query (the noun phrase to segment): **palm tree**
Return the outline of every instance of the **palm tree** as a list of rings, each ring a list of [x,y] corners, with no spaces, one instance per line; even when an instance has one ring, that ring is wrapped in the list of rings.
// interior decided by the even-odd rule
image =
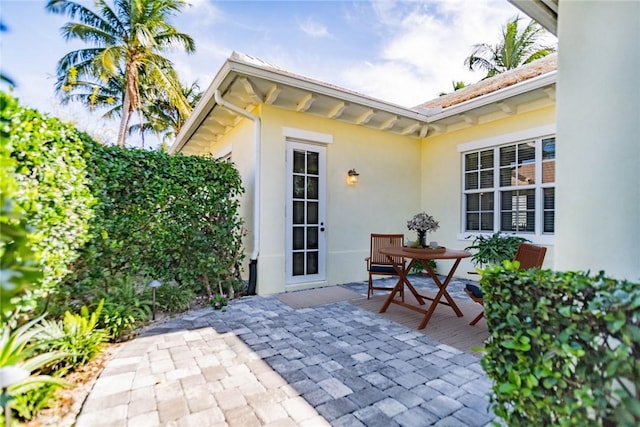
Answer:
[[[463,63],[472,71],[479,69],[487,70],[486,79],[495,75],[531,62],[557,51],[554,47],[542,46],[538,43],[541,36],[546,32],[540,25],[532,20],[521,32],[518,25],[521,18],[517,16],[510,19],[502,29],[502,40],[494,46],[485,43],[474,45],[471,55]]]
[[[202,97],[202,92],[197,82],[193,82],[190,86],[185,84],[181,84],[181,91],[189,106],[189,110],[186,114],[182,111],[174,106],[166,96],[164,92],[156,90],[158,88],[151,88],[142,92],[150,100],[142,105],[142,110],[145,122],[132,125],[129,129],[129,133],[141,132],[144,139],[144,132],[149,131],[161,137],[166,144],[170,138],[175,138],[186,121],[191,111]]]
[[[146,86],[156,86],[165,93],[169,102],[185,114],[189,109],[189,105],[181,92],[179,82],[171,61],[161,55],[165,49],[179,46],[189,53],[195,52],[195,43],[189,35],[177,31],[175,27],[167,23],[167,18],[182,10],[187,3],[183,0],[112,0],[113,7],[107,4],[107,0],[95,0],[96,12],[71,0],[49,0],[46,7],[50,12],[68,15],[72,20],[77,18],[78,22],[69,22],[62,27],[62,33],[66,40],[76,39],[92,43],[95,47],[71,51],[59,61],[57,69],[58,80],[56,87],[64,100],[72,98],[74,87],[84,91],[85,100],[93,100],[86,92],[88,87],[100,87],[96,91],[123,80],[120,111],[121,117],[117,144],[125,146],[126,131],[135,112],[140,112],[142,101],[140,90],[142,75]]]

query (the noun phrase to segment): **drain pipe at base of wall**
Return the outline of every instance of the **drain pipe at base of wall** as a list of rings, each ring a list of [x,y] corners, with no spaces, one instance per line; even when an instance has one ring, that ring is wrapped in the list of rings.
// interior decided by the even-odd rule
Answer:
[[[260,244],[260,169],[261,121],[259,117],[239,107],[224,100],[220,94],[219,90],[214,91],[214,98],[217,104],[251,120],[254,122],[254,158],[255,162],[254,175],[254,196],[253,229],[253,248],[250,256],[249,273],[249,281],[247,291],[249,295],[255,295],[257,283],[257,266]]]

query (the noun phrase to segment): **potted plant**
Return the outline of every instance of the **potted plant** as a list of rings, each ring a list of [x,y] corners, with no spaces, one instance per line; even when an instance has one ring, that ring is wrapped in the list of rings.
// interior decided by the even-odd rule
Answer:
[[[483,234],[475,236],[471,245],[464,249],[472,252],[471,262],[478,267],[483,267],[489,264],[499,264],[504,260],[510,260],[514,259],[519,244],[525,242],[529,242],[529,240],[522,237],[497,232],[489,236]]]

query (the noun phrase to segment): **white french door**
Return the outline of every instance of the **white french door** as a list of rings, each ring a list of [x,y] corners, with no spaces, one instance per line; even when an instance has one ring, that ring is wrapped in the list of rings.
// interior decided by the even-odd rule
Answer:
[[[286,284],[295,284],[325,280],[326,275],[325,207],[326,195],[326,178],[325,174],[326,148],[322,146],[292,141],[288,141],[286,161],[287,172],[286,223]]]

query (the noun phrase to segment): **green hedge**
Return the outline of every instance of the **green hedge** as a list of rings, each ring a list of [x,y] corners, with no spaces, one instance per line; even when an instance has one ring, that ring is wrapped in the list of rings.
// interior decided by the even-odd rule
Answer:
[[[483,270],[481,284],[484,294],[485,313],[490,334],[482,364],[488,375],[494,382],[492,398],[495,412],[511,426],[557,425],[566,426],[617,425],[640,426],[640,403],[638,397],[640,381],[640,285],[607,277],[602,273],[596,276],[580,272],[554,272],[546,270],[519,271],[516,264],[506,261],[500,266],[491,266]]]
[[[92,144],[89,166],[92,191],[100,201],[94,208],[96,213],[91,223],[92,239],[82,252],[81,264],[77,264],[78,279],[90,277],[99,280],[124,273],[149,280],[154,279],[187,287],[198,293],[211,293],[209,286],[224,282],[225,287],[240,281],[241,241],[242,223],[238,215],[239,197],[243,190],[239,174],[232,164],[210,158],[176,155]]]
[[[84,146],[91,138],[69,125],[41,114],[35,110],[21,107],[15,98],[0,91],[0,102],[2,106],[2,133],[8,136],[7,144],[11,149],[10,155],[15,165],[17,187],[14,195],[16,204],[22,209],[33,232],[29,234],[30,242],[44,276],[23,298],[22,309],[32,308],[36,299],[47,294],[70,272],[69,265],[78,257],[78,249],[89,239],[88,222],[93,214],[91,206],[96,202],[88,187],[86,160],[89,154]]]
[[[2,169],[14,178],[12,183],[7,179],[1,188],[3,201],[13,195],[16,208],[3,205],[2,224],[13,223],[24,236],[29,229],[29,245],[34,251],[35,271],[41,269],[45,275],[32,286],[24,286],[23,281],[5,286],[23,294],[19,306],[24,310],[35,307],[47,295],[55,297],[54,301],[63,312],[70,305],[94,307],[97,302],[91,299],[108,291],[111,284],[133,281],[142,286],[151,278],[209,296],[221,287],[239,289],[243,286],[240,278],[242,223],[238,215],[239,197],[243,190],[239,174],[232,164],[204,157],[171,156],[166,153],[103,146],[70,125],[19,105],[18,100],[0,91],[2,111]],[[4,225],[2,237],[3,262],[20,254],[6,245],[16,239],[6,234],[11,228]],[[16,209],[23,212],[26,223],[18,225],[19,218],[10,219]]]

